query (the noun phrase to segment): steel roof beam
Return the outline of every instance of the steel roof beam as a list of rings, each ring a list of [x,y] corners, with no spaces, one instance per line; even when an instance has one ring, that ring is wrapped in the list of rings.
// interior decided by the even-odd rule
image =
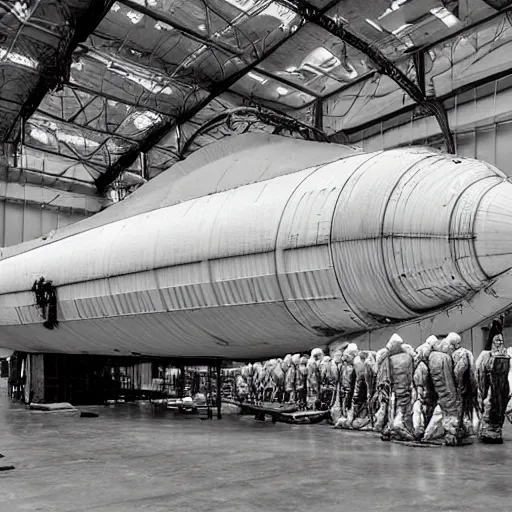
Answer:
[[[266,52],[258,59],[246,67],[227,78],[214,85],[211,89],[209,95],[177,118],[171,120],[161,126],[150,134],[147,138],[142,141],[137,150],[129,152],[122,156],[115,165],[110,167],[97,179],[95,183],[98,189],[99,193],[104,193],[109,185],[126,169],[134,163],[140,152],[146,153],[152,148],[166,135],[174,128],[187,122],[191,119],[201,110],[213,100],[228,90],[237,82],[250,71],[255,69],[271,52]],[[270,51],[274,51],[279,46],[283,44],[295,34],[291,33]]]
[[[435,116],[440,126],[445,139],[447,151],[455,154],[455,144],[453,135],[450,129],[447,114],[442,102],[435,98],[427,97],[421,88],[417,85],[378,49],[344,27],[343,23],[328,16],[321,10],[302,0],[275,0],[279,3],[298,13],[304,20],[315,24],[340,39],[367,56],[376,66],[379,71],[390,78],[418,104],[426,109]]]
[[[49,91],[58,87],[68,78],[72,55],[79,43],[85,40],[89,34],[93,32],[99,24],[114,2],[114,0],[93,0],[90,3],[87,15],[83,15],[80,19],[76,20],[76,25],[72,36],[66,51],[66,57],[55,63],[52,73],[47,72],[39,76],[38,85],[32,94],[21,108],[19,117],[26,119],[30,117],[35,111],[45,96]]]
[[[177,118],[169,121],[150,134],[146,139],[144,139],[137,150],[129,152],[122,156],[115,165],[108,168],[95,182],[98,189],[99,193],[104,193],[109,185],[126,169],[130,167],[135,161],[141,152],[146,153],[152,148],[173,129],[189,121],[201,110],[213,100],[230,89],[233,85],[250,71],[262,71],[256,69],[265,59],[297,33],[297,29],[295,32],[291,32],[267,52],[263,52],[260,57],[241,70],[222,81],[212,87],[208,96],[203,100]],[[339,0],[333,0],[323,9],[318,11],[322,13],[325,12],[337,4]],[[305,24],[304,18],[298,30]],[[122,0],[125,2],[133,0]]]

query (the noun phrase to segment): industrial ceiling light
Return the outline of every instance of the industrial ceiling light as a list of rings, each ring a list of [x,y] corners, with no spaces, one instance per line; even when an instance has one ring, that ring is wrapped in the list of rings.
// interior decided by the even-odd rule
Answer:
[[[461,23],[459,19],[448,10],[444,7],[437,7],[430,10],[431,14],[435,16],[444,23],[447,27],[451,28]]]
[[[261,84],[265,84],[268,80],[260,75],[254,72],[248,72],[247,75],[250,78],[260,83]]]
[[[369,19],[364,20],[371,26],[380,32],[384,32],[382,28],[375,22],[370,19]]]
[[[163,30],[167,31],[171,31],[174,29],[170,25],[164,22],[160,21],[158,21],[155,25],[155,27],[156,29],[161,31]]]
[[[299,70],[305,70],[317,75],[317,76],[328,74],[341,65],[340,59],[324,47],[318,47],[312,51],[304,58],[299,67]]]
[[[12,8],[11,9],[12,14],[14,14],[21,22],[26,21],[30,17],[31,11],[28,6],[26,2],[24,2],[16,1]]]
[[[411,26],[413,25],[409,23],[406,23],[400,26],[396,29],[392,31],[392,34],[396,36],[401,32]]]
[[[252,0],[224,0],[224,1],[237,8],[246,13],[251,10],[254,6],[256,1]]]
[[[144,14],[137,12],[133,11],[129,11],[126,15],[132,22],[133,24],[137,24],[143,19],[144,15]]]
[[[35,69],[38,67],[38,61],[20,54],[12,51],[8,51],[4,48],[0,48],[0,60],[8,60],[12,62],[28,68]]]
[[[135,117],[133,121],[136,128],[139,130],[143,131],[152,126],[162,121],[162,117],[158,114],[154,112],[150,111],[146,111],[141,113]]]

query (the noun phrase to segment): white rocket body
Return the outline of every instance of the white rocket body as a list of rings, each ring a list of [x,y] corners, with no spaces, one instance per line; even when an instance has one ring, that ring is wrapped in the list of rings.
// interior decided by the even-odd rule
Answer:
[[[122,203],[42,240],[3,250],[0,261],[0,346],[33,352],[120,354],[138,353],[167,356],[219,356],[233,359],[269,357],[325,345],[343,336],[418,321],[477,297],[492,281],[512,267],[512,185],[503,173],[485,163],[415,147],[368,154],[340,146],[318,144],[270,136],[250,135],[212,145],[151,181]],[[30,286],[41,276],[57,285],[59,329],[45,329]],[[470,325],[455,325],[449,330],[459,330]]]

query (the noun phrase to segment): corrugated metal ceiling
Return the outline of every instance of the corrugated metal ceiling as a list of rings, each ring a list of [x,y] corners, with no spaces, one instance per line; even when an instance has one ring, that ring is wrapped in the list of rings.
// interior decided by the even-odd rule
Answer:
[[[135,185],[160,173],[180,158],[180,149],[196,129],[225,110],[255,104],[333,133],[344,127],[353,128],[369,121],[361,106],[381,100],[380,112],[386,113],[392,105],[413,103],[393,80],[380,75],[373,60],[303,15],[303,9],[314,6],[379,51],[420,89],[430,94],[429,85],[443,90],[443,74],[466,51],[461,43],[480,30],[479,44],[496,45],[512,36],[509,1],[496,6],[489,0],[346,0],[340,1],[310,0],[309,4],[300,0],[46,0],[0,1],[0,138],[9,145],[11,164],[28,173],[49,174],[70,190],[84,190],[84,184],[104,185],[119,177],[124,185]],[[270,131],[264,123],[252,122],[226,128],[222,123],[195,139],[191,151],[238,130]],[[424,76],[430,76],[431,83],[425,84]]]

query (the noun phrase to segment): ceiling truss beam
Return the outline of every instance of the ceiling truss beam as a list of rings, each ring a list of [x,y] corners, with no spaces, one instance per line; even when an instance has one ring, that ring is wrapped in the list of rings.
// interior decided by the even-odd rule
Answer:
[[[45,73],[40,74],[37,85],[33,93],[21,108],[19,118],[24,119],[28,119],[35,111],[47,93],[52,90],[59,87],[62,83],[66,81],[69,73],[72,55],[79,43],[85,40],[90,33],[94,31],[114,2],[114,0],[94,0],[90,2],[87,14],[80,17],[80,19],[75,20],[75,26],[68,45],[65,49],[65,57],[60,59],[52,65],[52,69],[47,69]]]
[[[449,126],[447,114],[442,102],[435,98],[427,97],[420,87],[416,84],[379,50],[350,31],[346,29],[342,22],[332,18],[323,11],[302,0],[276,0],[281,4],[298,13],[304,20],[315,24],[340,39],[367,56],[376,66],[380,73],[385,74],[397,84],[409,97],[436,117],[445,139],[447,152],[455,154],[455,147],[454,138]]]
[[[289,34],[268,52],[264,52],[260,57],[244,68],[211,87],[209,95],[192,107],[176,118],[164,124],[150,134],[147,138],[142,141],[137,150],[131,151],[120,157],[116,164],[108,168],[95,182],[99,193],[103,194],[111,183],[125,170],[133,164],[141,152],[146,153],[152,148],[173,129],[182,125],[189,121],[201,110],[212,101],[222,94],[226,92],[248,72],[255,69],[264,59],[293,36],[295,32]]]
[[[181,116],[166,123],[157,130],[151,133],[140,145],[138,150],[129,152],[121,157],[116,164],[108,168],[106,172],[97,179],[95,183],[99,193],[104,193],[112,182],[125,170],[133,164],[138,157],[140,153],[146,153],[152,148],[173,129],[178,127],[189,121],[201,110],[213,100],[222,94],[226,92],[249,71],[254,70],[270,55],[289,40],[297,31],[289,34],[267,52],[263,52],[257,59],[243,69],[220,82],[212,87],[208,96],[190,109],[184,112]],[[332,0],[325,8],[318,11],[322,13],[326,12],[339,2],[339,0]],[[132,0],[123,0],[124,4],[128,2],[133,3]],[[302,23],[298,30],[304,25],[305,19]]]

